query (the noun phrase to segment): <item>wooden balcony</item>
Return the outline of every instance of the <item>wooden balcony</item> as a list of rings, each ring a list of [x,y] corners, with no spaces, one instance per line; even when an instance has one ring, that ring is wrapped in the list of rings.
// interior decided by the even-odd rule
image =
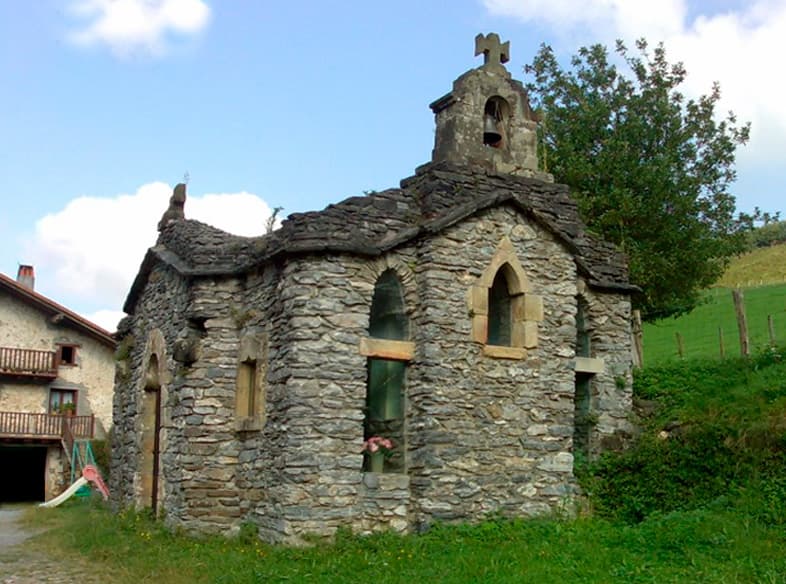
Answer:
[[[78,416],[55,414],[12,412],[0,412],[0,438],[37,439],[41,440],[60,439],[67,433],[75,438],[94,438],[95,420],[94,415]]]
[[[7,376],[47,380],[51,380],[57,378],[57,371],[56,352],[39,350],[4,347],[0,347],[0,376]]]

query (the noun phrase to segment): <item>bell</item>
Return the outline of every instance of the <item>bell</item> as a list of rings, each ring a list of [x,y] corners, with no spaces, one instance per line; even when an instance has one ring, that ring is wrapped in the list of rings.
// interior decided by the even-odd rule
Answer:
[[[486,145],[494,145],[498,143],[503,139],[497,127],[497,123],[494,117],[487,113],[484,117],[484,122],[483,143]]]

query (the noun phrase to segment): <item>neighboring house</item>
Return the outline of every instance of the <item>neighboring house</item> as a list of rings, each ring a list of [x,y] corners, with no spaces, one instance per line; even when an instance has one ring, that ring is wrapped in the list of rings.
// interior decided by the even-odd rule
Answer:
[[[345,200],[318,212],[292,214],[278,230],[258,238],[241,238],[184,217],[185,185],[178,185],[160,224],[157,245],[148,251],[129,294],[120,326],[111,494],[117,504],[155,508],[172,525],[196,531],[234,532],[244,521],[256,524],[264,540],[295,541],[310,533],[333,534],[341,525],[362,532],[380,529],[411,530],[438,521],[481,518],[492,512],[519,515],[542,513],[570,500],[575,493],[574,452],[592,455],[621,444],[630,432],[631,382],[630,286],[625,261],[617,249],[586,232],[568,189],[537,169],[536,125],[523,88],[505,69],[507,49],[495,35],[477,37],[477,49],[486,62],[455,81],[452,92],[430,105],[437,116],[434,158],[395,188]],[[393,456],[384,461],[361,452],[365,441],[376,436],[393,441]]]
[[[112,425],[111,412],[114,370],[114,340],[110,333],[35,291],[33,266],[21,265],[16,281],[0,273],[0,468],[5,469],[0,484],[0,501],[51,499],[68,486],[70,457],[64,451],[71,448],[71,438],[63,435],[65,419],[75,439],[104,438]]]

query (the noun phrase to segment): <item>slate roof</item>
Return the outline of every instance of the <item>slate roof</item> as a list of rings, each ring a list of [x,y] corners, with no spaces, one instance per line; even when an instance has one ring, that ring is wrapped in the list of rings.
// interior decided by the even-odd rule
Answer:
[[[152,268],[159,262],[164,262],[186,277],[230,275],[241,274],[260,264],[282,256],[319,253],[345,253],[373,257],[420,237],[436,233],[482,210],[502,205],[511,205],[525,213],[564,244],[573,255],[579,271],[592,287],[632,293],[639,289],[629,284],[626,260],[615,246],[587,232],[578,215],[577,205],[570,196],[567,186],[529,178],[491,173],[483,170],[442,162],[423,165],[415,175],[401,182],[401,187],[346,199],[319,211],[292,214],[272,234],[251,238],[232,235],[195,220],[175,221],[164,228],[155,247],[148,251],[123,309],[130,314]]]

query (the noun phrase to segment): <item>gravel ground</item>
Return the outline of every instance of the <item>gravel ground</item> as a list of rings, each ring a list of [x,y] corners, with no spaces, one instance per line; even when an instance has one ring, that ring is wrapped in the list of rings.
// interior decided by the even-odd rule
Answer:
[[[0,506],[0,584],[99,584],[99,582],[107,583],[107,578],[100,578],[92,571],[90,566],[75,560],[66,561],[49,557],[39,545],[31,546],[25,542],[41,532],[22,525],[21,520],[27,508],[23,506]]]

